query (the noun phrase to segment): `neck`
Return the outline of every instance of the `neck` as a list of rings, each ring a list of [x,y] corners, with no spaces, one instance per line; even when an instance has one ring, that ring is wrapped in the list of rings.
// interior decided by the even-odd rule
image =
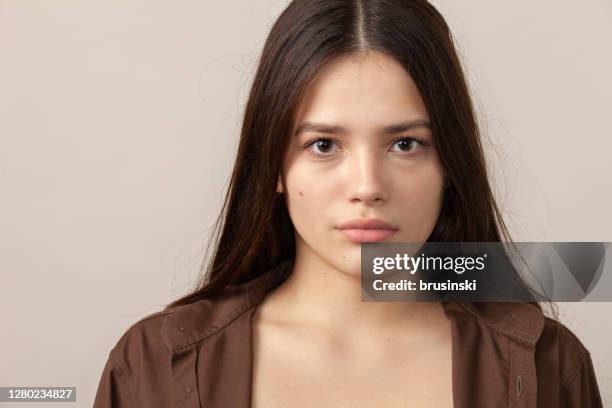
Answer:
[[[361,277],[359,271],[348,272],[327,262],[315,253],[301,240],[297,250],[292,273],[269,297],[270,302],[275,304],[275,319],[285,324],[315,328],[331,334],[361,335],[391,333],[395,330],[421,332],[438,325],[444,314],[442,306],[435,302],[361,302]]]

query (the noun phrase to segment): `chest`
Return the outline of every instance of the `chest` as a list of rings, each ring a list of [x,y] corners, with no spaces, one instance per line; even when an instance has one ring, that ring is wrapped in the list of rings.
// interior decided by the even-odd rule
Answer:
[[[451,342],[436,342],[428,344],[413,344],[409,347],[393,340],[378,346],[376,350],[347,351],[338,346],[320,347],[304,339],[293,338],[272,331],[255,337],[253,346],[252,408],[307,407],[335,408],[348,407],[354,408],[367,407],[432,407],[441,408],[453,406],[452,380],[452,361]]]

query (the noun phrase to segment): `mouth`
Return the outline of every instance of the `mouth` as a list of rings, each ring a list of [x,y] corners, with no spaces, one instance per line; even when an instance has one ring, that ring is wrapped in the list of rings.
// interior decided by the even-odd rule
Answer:
[[[374,218],[357,218],[344,222],[335,228],[339,229],[349,240],[357,243],[364,242],[378,242],[386,240],[394,234],[398,228],[380,219]]]
[[[341,232],[350,240],[357,243],[366,242],[378,242],[383,241],[391,237],[397,231],[388,229],[340,229],[340,233]]]

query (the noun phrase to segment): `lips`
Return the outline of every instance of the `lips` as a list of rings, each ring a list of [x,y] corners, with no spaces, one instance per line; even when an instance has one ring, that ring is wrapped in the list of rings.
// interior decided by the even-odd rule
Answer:
[[[354,219],[343,223],[337,227],[347,238],[354,242],[377,242],[382,241],[392,236],[398,228],[379,219]]]

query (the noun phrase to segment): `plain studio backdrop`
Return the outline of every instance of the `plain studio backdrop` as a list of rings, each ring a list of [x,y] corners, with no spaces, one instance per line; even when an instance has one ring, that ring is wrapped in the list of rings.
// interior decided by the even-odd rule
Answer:
[[[219,210],[237,146],[242,110],[260,51],[270,27],[287,2],[276,0],[190,1],[54,1],[0,0],[0,196],[0,306],[2,310],[0,386],[77,386],[77,401],[64,406],[91,407],[104,362],[122,332],[137,320],[187,291],[197,275],[210,229]],[[612,199],[612,141],[610,130],[612,83],[612,0],[563,1],[556,0],[466,1],[434,0],[453,30],[475,98],[500,204],[516,241],[612,241],[612,221],[609,215]],[[560,304],[561,319],[590,349],[604,402],[612,405],[612,303]]]

